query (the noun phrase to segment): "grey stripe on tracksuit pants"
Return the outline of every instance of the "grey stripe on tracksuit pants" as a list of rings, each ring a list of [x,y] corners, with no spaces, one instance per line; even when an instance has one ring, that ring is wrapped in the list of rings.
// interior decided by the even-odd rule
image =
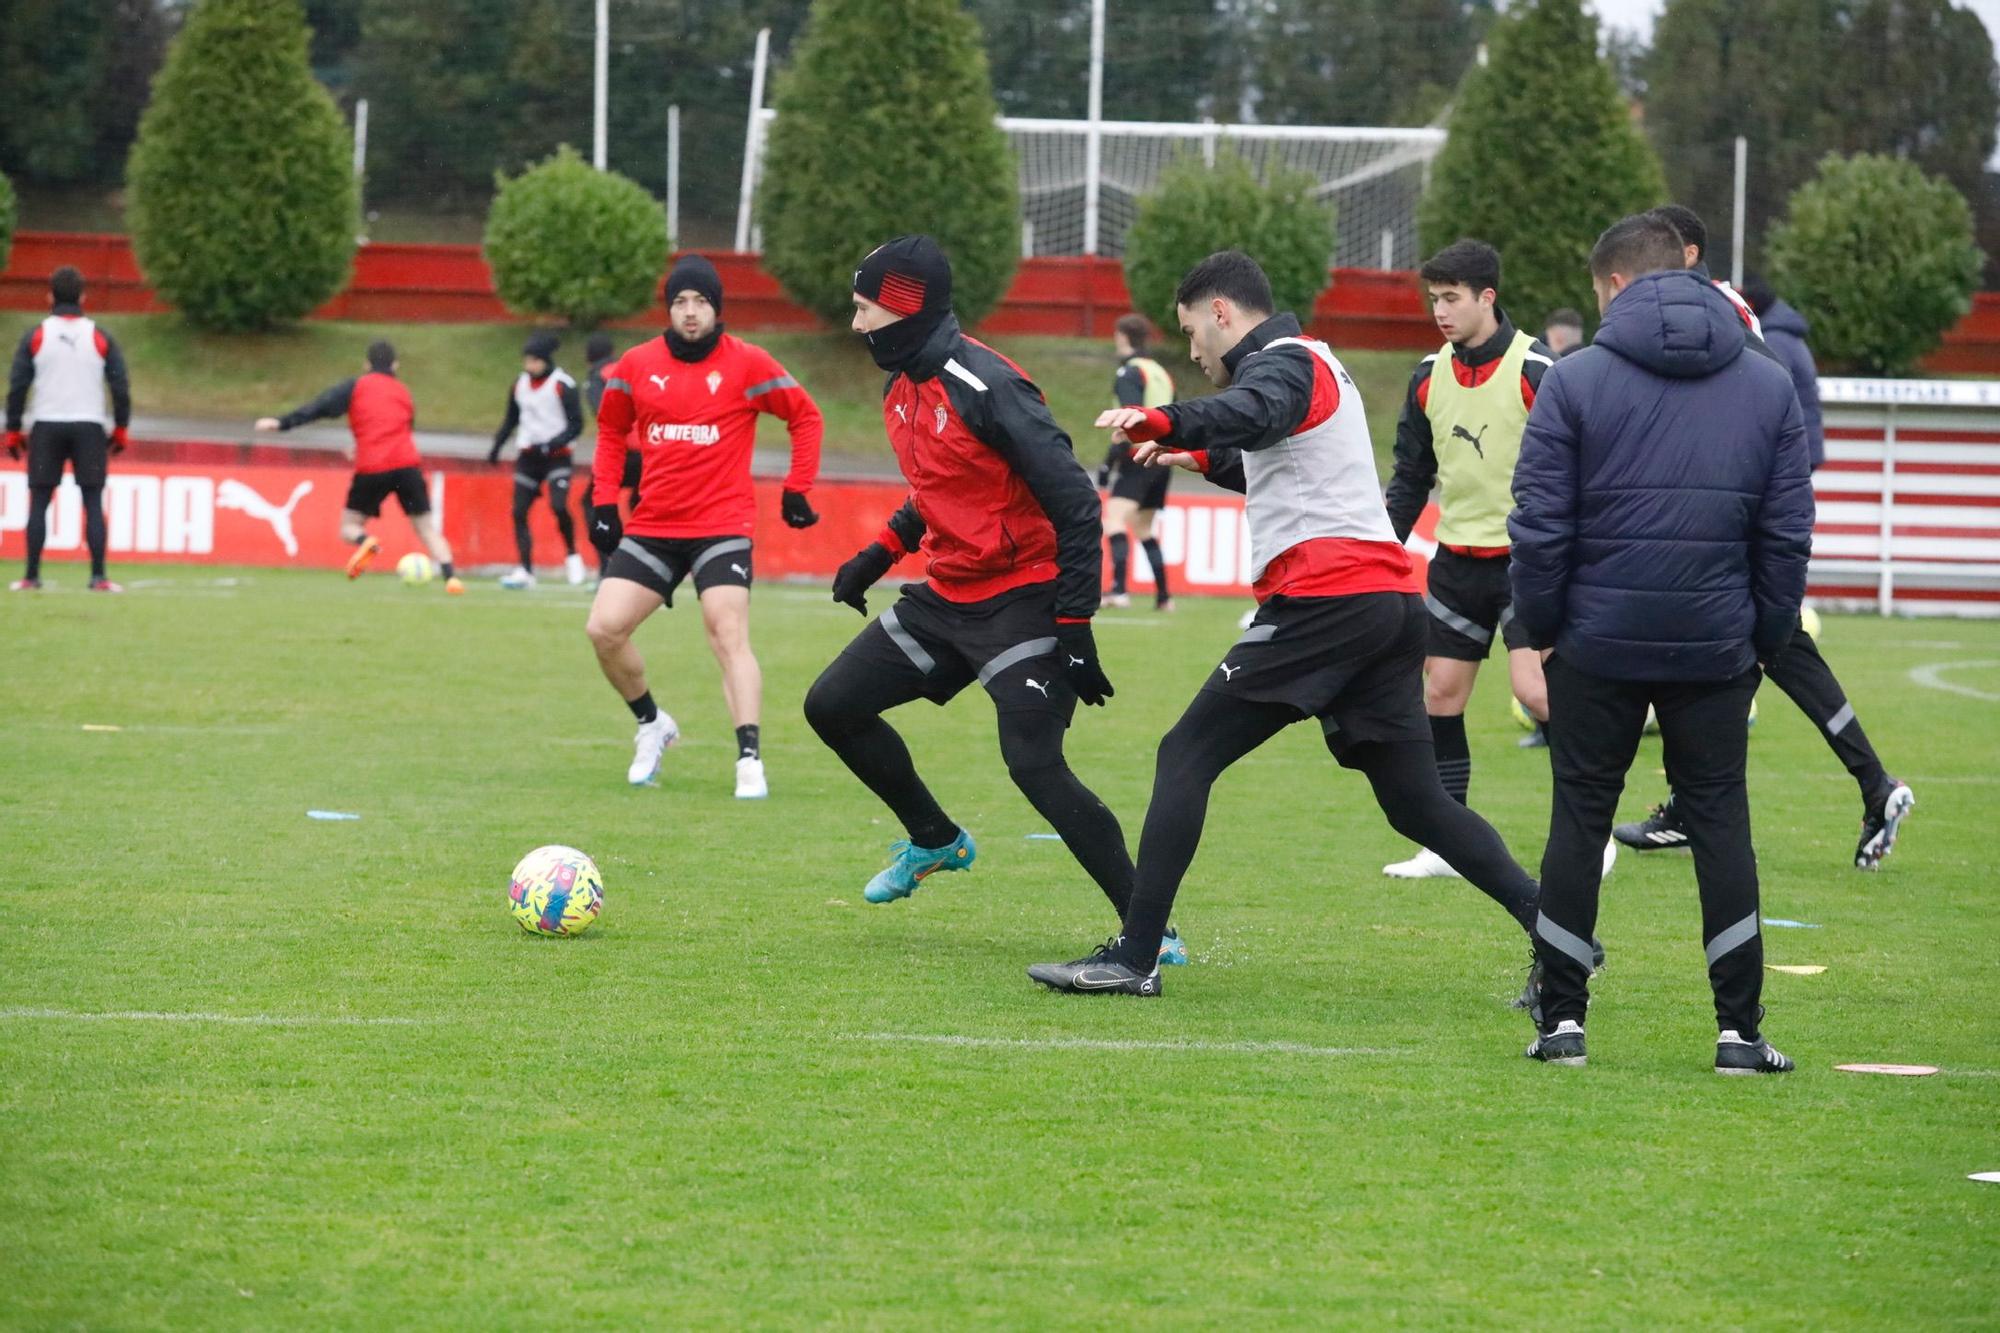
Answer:
[[[1763,968],[1756,862],[1752,845],[1746,782],[1747,730],[1743,721],[1762,675],[1756,668],[1730,680],[1710,682],[1625,681],[1596,676],[1567,663],[1557,654],[1545,663],[1551,714],[1548,730],[1554,785],[1550,829],[1542,865],[1535,947],[1543,968],[1542,1002],[1544,1031],[1564,1019],[1584,1021],[1599,894],[1602,853],[1630,765],[1635,757],[1650,703],[1658,715],[1668,776],[1691,841],[1702,912],[1702,936],[1719,1027],[1750,1036],[1757,1032]]]

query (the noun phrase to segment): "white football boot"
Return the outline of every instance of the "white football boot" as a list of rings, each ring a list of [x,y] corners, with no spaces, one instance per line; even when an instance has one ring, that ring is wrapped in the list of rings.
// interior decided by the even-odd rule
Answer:
[[[635,786],[653,785],[656,781],[664,753],[679,737],[678,727],[670,715],[661,710],[653,722],[639,724],[635,738],[635,754],[628,771],[628,782]]]
[[[572,586],[580,586],[586,581],[586,570],[582,558],[579,554],[572,552],[566,556],[564,564],[565,575],[567,583]]]
[[[1387,865],[1382,870],[1386,876],[1403,879],[1456,878],[1460,874],[1440,856],[1428,849],[1420,849],[1416,855],[1408,860]]]
[[[736,774],[735,797],[740,800],[760,800],[768,797],[768,787],[764,767],[760,757],[744,756],[736,761]]]
[[[502,588],[513,590],[525,590],[533,588],[536,584],[536,576],[525,567],[518,567],[498,580]]]

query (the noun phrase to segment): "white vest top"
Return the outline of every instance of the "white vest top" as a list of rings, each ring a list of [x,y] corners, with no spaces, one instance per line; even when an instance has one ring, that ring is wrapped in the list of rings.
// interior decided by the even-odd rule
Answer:
[[[545,444],[559,435],[567,428],[567,418],[557,385],[568,386],[573,394],[575,381],[564,371],[556,368],[536,386],[525,372],[521,373],[514,386],[514,398],[519,414],[519,439],[523,447]]]
[[[105,359],[97,347],[95,322],[83,316],[50,316],[41,323],[41,344],[34,357],[35,374],[25,412],[26,422],[95,422],[108,428],[111,422],[105,406]]]
[[[1275,340],[1253,356],[1287,345],[1301,346],[1318,359],[1339,385],[1339,402],[1332,415],[1267,449],[1244,452],[1246,515],[1250,536],[1253,581],[1261,577],[1273,559],[1303,542],[1326,537],[1396,543],[1383,501],[1364,410],[1358,390],[1328,346],[1315,339],[1296,337]]]

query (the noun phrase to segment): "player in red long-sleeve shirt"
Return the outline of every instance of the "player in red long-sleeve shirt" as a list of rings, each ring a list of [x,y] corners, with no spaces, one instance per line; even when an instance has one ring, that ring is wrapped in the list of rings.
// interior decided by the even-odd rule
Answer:
[[[740,799],[761,799],[769,793],[760,751],[761,670],[749,644],[748,619],[755,507],[751,468],[757,414],[766,411],[787,421],[792,445],[791,468],[783,484],[781,514],[789,527],[806,528],[819,520],[805,496],[816,479],[823,425],[816,403],[766,350],[723,332],[721,279],[707,259],[690,254],[677,261],[664,288],[670,323],[663,336],[633,348],[607,370],[598,419],[598,447],[592,469],[591,537],[604,559],[604,573],[586,626],[603,672],[639,723],[628,781],[643,786],[655,781],[664,751],[679,735],[675,721],[654,703],[632,634],[691,575],[738,739],[735,795]],[[630,520],[623,520],[617,500],[629,448],[643,451],[642,479]]]

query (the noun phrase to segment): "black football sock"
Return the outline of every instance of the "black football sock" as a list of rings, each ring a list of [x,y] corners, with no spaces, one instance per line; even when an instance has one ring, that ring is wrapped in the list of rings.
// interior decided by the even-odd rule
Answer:
[[[736,739],[739,747],[739,757],[753,759],[760,758],[760,729],[758,724],[746,724],[735,728]]]
[[[1127,593],[1130,547],[1129,537],[1123,533],[1116,533],[1109,538],[1109,542],[1112,564],[1112,595],[1123,595]]]
[[[527,510],[524,506],[517,506],[513,513],[513,523],[520,566],[524,569],[533,570],[532,556],[533,542]]]
[[[636,698],[626,701],[636,720],[642,725],[654,722],[658,716],[658,710],[650,691],[646,691]]]
[[[1471,760],[1463,715],[1446,717],[1434,716],[1429,718],[1436,758],[1438,776],[1447,793],[1461,805],[1467,804],[1471,766]]]
[[[107,534],[102,487],[83,487],[81,491],[86,523],[86,538],[91,564],[92,581],[106,579],[105,557],[107,542]]]
[[[1167,569],[1159,541],[1149,537],[1142,544],[1142,548],[1152,572],[1156,587],[1156,602],[1163,603],[1170,599]]]
[[[444,561],[441,566],[441,574],[444,579],[448,581],[454,577],[454,565],[452,561]]]
[[[560,537],[565,546],[566,554],[572,556],[577,554],[574,519],[569,506],[567,485],[557,489],[552,483],[549,499]]]
[[[1114,813],[1074,775],[1063,756],[1062,745],[1066,722],[1062,714],[1037,710],[1010,710],[999,713],[1000,749],[1011,779],[1035,809],[1049,823],[1077,861],[1108,898],[1121,921],[1130,907],[1134,870],[1121,827]]]
[[[30,507],[26,531],[27,553],[25,577],[31,580],[39,578],[42,555],[46,540],[47,511],[55,492],[53,488],[31,488]]]

